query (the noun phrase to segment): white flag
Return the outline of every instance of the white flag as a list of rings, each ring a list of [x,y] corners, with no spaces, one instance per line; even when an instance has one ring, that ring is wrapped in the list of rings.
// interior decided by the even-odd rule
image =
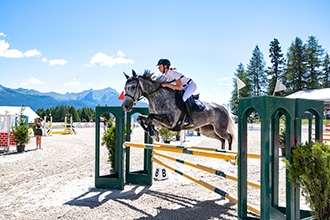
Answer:
[[[243,82],[236,76],[237,87],[238,89],[239,90],[247,85]]]
[[[280,91],[288,89],[277,79],[275,88],[274,93]]]

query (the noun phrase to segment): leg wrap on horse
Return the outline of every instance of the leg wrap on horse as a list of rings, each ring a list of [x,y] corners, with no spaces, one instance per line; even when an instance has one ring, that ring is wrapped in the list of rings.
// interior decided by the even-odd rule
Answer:
[[[150,122],[147,128],[148,130],[149,137],[150,136],[154,136],[155,134],[155,129],[154,125]]]

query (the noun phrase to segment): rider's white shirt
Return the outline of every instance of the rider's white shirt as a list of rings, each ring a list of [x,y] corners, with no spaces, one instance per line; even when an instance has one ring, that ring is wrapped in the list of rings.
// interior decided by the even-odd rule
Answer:
[[[190,78],[187,77],[183,75],[184,74],[177,70],[168,70],[167,74],[165,76],[169,81],[176,80],[181,78],[182,86],[186,85],[190,79]]]

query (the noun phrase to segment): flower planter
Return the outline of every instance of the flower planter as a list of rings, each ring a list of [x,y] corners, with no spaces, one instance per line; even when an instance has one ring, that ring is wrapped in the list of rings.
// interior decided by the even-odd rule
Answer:
[[[16,148],[18,153],[20,153],[24,152],[25,148],[25,145],[17,145],[17,147]]]

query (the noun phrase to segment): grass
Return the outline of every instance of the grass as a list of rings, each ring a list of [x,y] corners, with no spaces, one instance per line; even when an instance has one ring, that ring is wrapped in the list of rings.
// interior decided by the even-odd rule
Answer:
[[[324,119],[323,120],[323,125],[328,124],[330,124],[330,120]],[[303,125],[308,124],[308,119],[302,119],[302,124],[305,124]],[[315,120],[313,118],[312,123],[313,124],[315,124]]]

